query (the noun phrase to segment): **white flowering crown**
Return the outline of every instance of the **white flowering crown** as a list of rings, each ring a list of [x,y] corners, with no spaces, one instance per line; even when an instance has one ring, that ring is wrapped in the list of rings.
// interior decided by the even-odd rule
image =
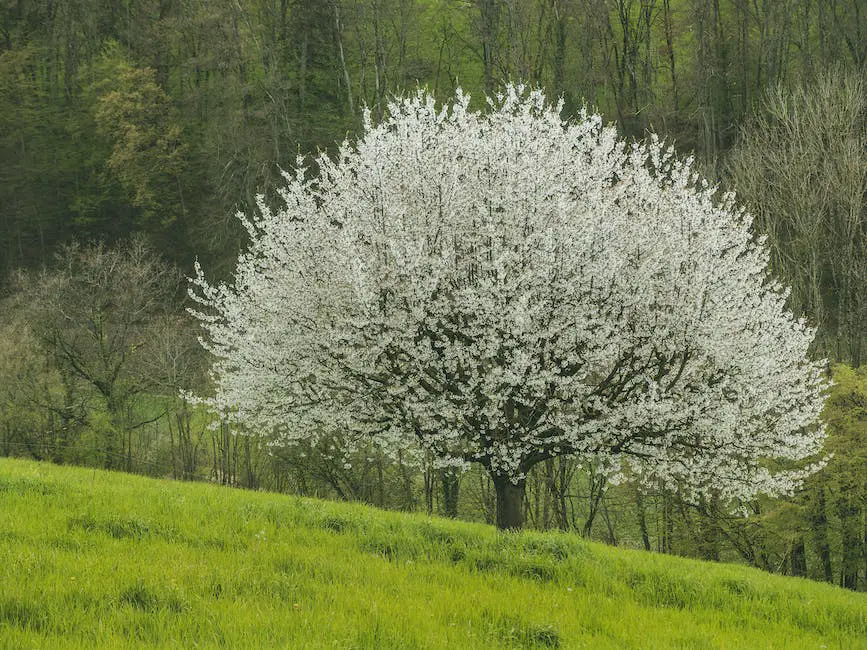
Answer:
[[[206,335],[202,342],[213,354],[214,406],[250,430],[269,434],[279,445],[337,435],[345,440],[372,439],[387,450],[412,449],[430,451],[442,467],[480,463],[493,475],[520,484],[535,463],[562,454],[597,460],[616,473],[626,465],[646,482],[735,499],[790,490],[801,475],[794,464],[819,452],[825,434],[817,423],[824,385],[822,364],[806,356],[814,332],[785,309],[786,292],[766,274],[767,248],[751,235],[748,215],[695,176],[692,166],[655,138],[644,144],[625,144],[599,116],[582,112],[575,121],[564,121],[539,91],[510,86],[482,112],[471,111],[465,93],[441,108],[425,91],[389,105],[389,117],[377,125],[366,115],[364,133],[356,143],[345,142],[335,158],[319,155],[314,176],[301,158],[280,193],[284,205],[274,212],[260,198],[259,215],[241,218],[251,237],[250,249],[239,258],[234,284],[210,284],[198,268],[191,288]]]

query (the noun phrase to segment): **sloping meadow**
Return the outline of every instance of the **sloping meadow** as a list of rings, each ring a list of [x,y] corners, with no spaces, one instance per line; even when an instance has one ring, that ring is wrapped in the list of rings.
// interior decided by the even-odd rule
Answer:
[[[551,533],[504,534],[486,526],[378,510],[364,506],[174,482],[0,458],[0,648],[194,647],[271,648],[867,648],[867,596],[818,583],[770,575],[751,569],[605,547],[571,535]]]

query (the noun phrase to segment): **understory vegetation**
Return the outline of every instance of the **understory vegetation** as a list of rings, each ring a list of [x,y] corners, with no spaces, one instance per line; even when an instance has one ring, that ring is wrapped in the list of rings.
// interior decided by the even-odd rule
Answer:
[[[709,563],[612,548],[563,533],[498,533],[494,528],[415,514],[391,513],[360,505],[149,479],[125,474],[2,458],[0,467],[0,638],[4,647],[135,647],[546,648],[867,648],[867,602],[865,595],[813,582],[770,575],[750,568]]]

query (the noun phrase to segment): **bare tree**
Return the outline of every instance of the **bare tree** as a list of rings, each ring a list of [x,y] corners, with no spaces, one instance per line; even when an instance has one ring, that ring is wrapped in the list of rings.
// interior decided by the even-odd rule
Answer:
[[[824,354],[857,367],[864,362],[864,347],[867,336],[867,240],[867,85],[859,74],[833,71],[787,91],[779,85],[767,95],[760,112],[747,123],[731,156],[730,167],[733,185],[755,216],[757,229],[768,236],[774,269],[792,284],[792,307],[814,320],[820,329],[818,340]]]
[[[89,246],[69,245],[59,254],[57,268],[19,277],[17,297],[30,327],[52,358],[65,381],[83,382],[101,398],[111,423],[101,450],[106,468],[132,468],[131,431],[165,414],[156,410],[137,417],[133,411],[134,399],[144,392],[165,387],[157,361],[159,354],[154,342],[178,294],[180,274],[160,260],[144,241],[136,239],[114,250],[101,245]]]

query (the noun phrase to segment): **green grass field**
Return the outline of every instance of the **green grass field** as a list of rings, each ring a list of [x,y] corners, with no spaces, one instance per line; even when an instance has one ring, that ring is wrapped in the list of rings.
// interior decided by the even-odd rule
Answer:
[[[376,510],[364,506],[158,480],[92,470],[0,458],[0,648],[213,648],[844,648],[867,648],[867,596],[804,580],[779,577],[738,566],[716,564],[606,547],[571,535],[548,533],[500,534],[491,527]]]

